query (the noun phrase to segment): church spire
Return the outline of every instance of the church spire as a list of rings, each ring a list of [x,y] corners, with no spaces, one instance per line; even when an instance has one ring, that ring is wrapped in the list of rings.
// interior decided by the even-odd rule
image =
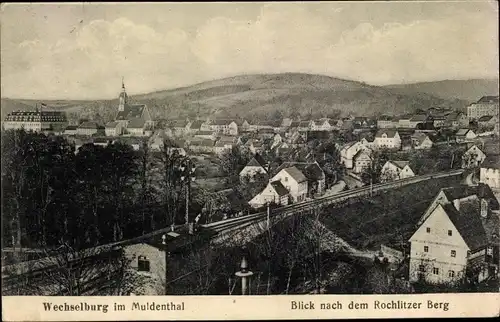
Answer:
[[[124,111],[125,106],[127,103],[127,101],[128,97],[125,89],[124,80],[124,79],[122,75],[122,91],[119,96],[119,104],[118,111]]]

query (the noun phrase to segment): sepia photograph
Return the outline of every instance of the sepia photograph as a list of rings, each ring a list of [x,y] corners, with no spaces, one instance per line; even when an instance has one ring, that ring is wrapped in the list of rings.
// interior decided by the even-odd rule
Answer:
[[[500,199],[499,80],[498,3],[494,1],[341,1],[337,2],[3,3],[1,7],[1,141],[2,297],[79,297],[78,306],[44,301],[42,311],[102,311],[105,306],[80,301],[89,296],[169,296],[158,310],[182,311],[195,304],[176,296],[369,295],[441,294],[441,300],[458,293],[499,293]],[[416,309],[421,304],[402,301],[344,304],[359,309]],[[304,301],[288,300],[287,310],[316,310],[313,296]],[[447,302],[422,299],[426,308],[448,311]],[[146,311],[158,305],[150,301],[133,303],[131,310]],[[334,299],[320,309],[342,308]]]

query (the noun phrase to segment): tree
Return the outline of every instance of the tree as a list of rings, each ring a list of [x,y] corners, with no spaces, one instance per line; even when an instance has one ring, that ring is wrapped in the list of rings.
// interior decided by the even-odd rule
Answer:
[[[221,173],[225,176],[229,183],[233,183],[237,182],[239,173],[245,166],[250,160],[250,155],[242,151],[239,146],[233,145],[231,149],[226,151],[219,156],[219,164]]]
[[[380,182],[381,172],[384,165],[389,159],[387,151],[383,150],[373,151],[371,154],[371,161],[368,166],[363,169],[361,176],[362,181],[366,184],[376,184]]]

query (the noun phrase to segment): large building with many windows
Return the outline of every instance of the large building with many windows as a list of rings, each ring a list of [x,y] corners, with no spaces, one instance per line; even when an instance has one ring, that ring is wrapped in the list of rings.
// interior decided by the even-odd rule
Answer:
[[[63,131],[68,124],[66,115],[64,112],[54,111],[14,111],[7,115],[3,123],[3,130],[22,129],[29,131],[39,132],[44,131]]]
[[[499,116],[499,96],[483,96],[478,102],[470,104],[467,108],[467,116],[469,120],[477,120],[483,116]]]

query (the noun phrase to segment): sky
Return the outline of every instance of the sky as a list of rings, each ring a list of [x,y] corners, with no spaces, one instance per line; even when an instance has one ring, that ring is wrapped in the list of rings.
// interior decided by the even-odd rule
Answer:
[[[204,81],[242,74],[296,72],[314,73],[360,81],[376,85],[408,83],[449,79],[498,78],[498,6],[496,1],[471,1],[462,2],[446,1],[383,2],[249,3],[90,3],[2,4],[0,12],[1,34],[1,96],[14,98],[81,99],[113,98],[119,94],[123,76],[130,95],[189,85]]]

